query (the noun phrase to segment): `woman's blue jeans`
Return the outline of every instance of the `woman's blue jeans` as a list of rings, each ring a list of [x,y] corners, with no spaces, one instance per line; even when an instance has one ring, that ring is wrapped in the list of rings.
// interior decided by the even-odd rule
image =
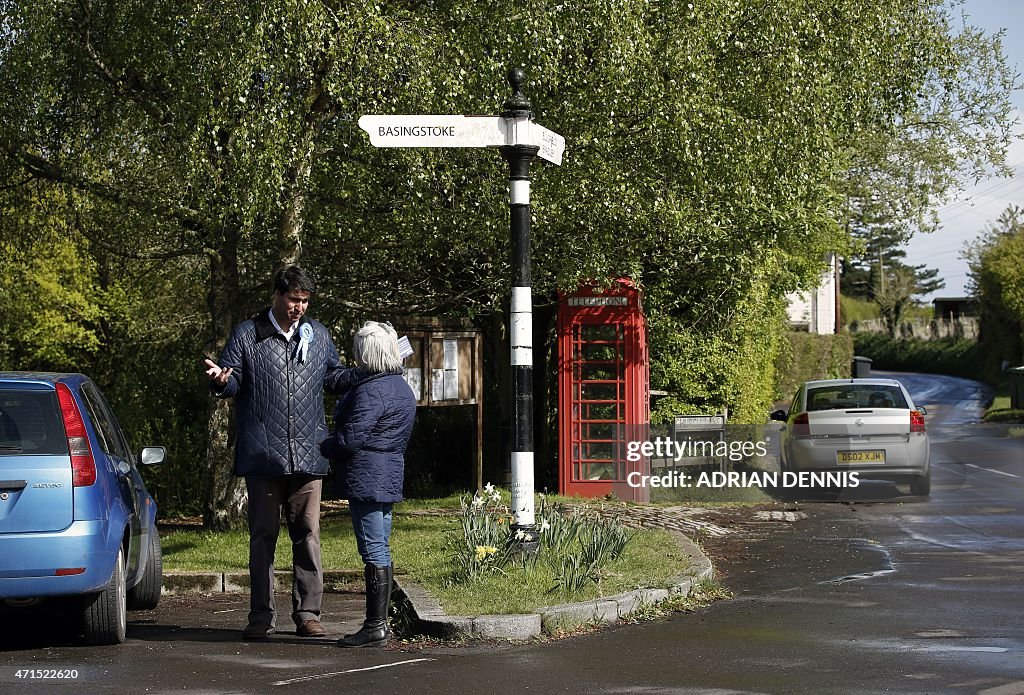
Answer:
[[[349,505],[359,553],[364,563],[380,566],[391,566],[391,557],[389,541],[392,528],[392,503],[363,502],[351,500]]]

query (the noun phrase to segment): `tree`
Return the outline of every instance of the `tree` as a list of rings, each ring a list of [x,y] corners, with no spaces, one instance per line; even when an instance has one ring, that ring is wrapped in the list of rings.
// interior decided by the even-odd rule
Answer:
[[[933,232],[939,224],[935,209],[971,181],[975,182],[994,172],[1007,176],[1011,173],[1004,160],[1017,120],[1009,97],[1020,85],[1016,73],[1008,67],[1002,46],[1003,31],[990,35],[970,24],[966,14],[955,19],[956,6],[928,0],[891,5],[884,25],[899,27],[903,37],[896,66],[907,73],[904,82],[916,83],[917,88],[910,92],[892,91],[892,116],[877,123],[876,127],[859,131],[841,187],[846,201],[840,217],[861,228],[861,238],[871,238],[870,229],[880,225],[894,242],[904,242],[915,234]],[[883,81],[896,85],[902,81],[888,76]]]
[[[905,67],[919,84],[917,92],[905,93],[891,119],[859,132],[842,185],[846,201],[840,219],[845,218],[851,237],[860,242],[843,262],[843,294],[864,299],[875,299],[875,289],[884,287],[889,269],[898,274],[897,286],[908,272],[915,278],[912,294],[928,294],[944,287],[936,269],[904,264],[905,253],[900,247],[914,234],[934,232],[939,222],[934,210],[969,182],[994,172],[1010,175],[1004,160],[1016,121],[1009,96],[1020,85],[1014,72],[1008,69],[1002,47],[1003,32],[988,36],[961,15],[962,30],[954,30],[954,13],[939,2],[900,3],[892,7],[892,22],[906,26],[913,38],[903,44]],[[920,49],[924,55],[911,55]]]
[[[747,299],[806,286],[816,281],[828,252],[848,249],[842,225],[849,181],[865,182],[899,150],[908,165],[942,143],[942,133],[927,130],[917,115],[942,113],[962,141],[957,152],[929,164],[935,179],[975,152],[983,159],[996,151],[975,147],[967,121],[951,108],[916,103],[920,94],[947,96],[930,81],[964,73],[968,64],[989,54],[951,36],[942,3],[911,1],[885,5],[857,3],[715,2],[695,6],[649,2],[521,5],[510,19],[504,7],[454,1],[429,3],[431,28],[452,39],[420,76],[431,86],[419,111],[493,112],[506,95],[498,91],[510,63],[530,67],[529,93],[539,120],[567,137],[568,147],[562,168],[539,171],[535,181],[535,288],[542,298],[587,278],[628,275],[641,281],[648,293],[647,308],[669,322],[655,359],[677,364],[705,362],[711,349],[727,349],[736,362],[756,354],[745,342],[761,342],[761,326],[781,324],[778,302],[751,307]],[[349,302],[362,290],[366,306],[376,297],[398,306],[451,307],[451,301],[472,312],[488,312],[501,304],[508,276],[503,244],[503,168],[477,153],[391,152],[381,155],[392,175],[384,186],[344,199],[365,234],[359,266],[381,281],[371,289],[344,285]],[[719,403],[731,402],[742,388],[733,371],[715,371],[697,388]],[[1004,82],[988,84],[991,107],[976,115],[1003,128]],[[351,236],[351,227],[315,237],[340,245]],[[748,376],[763,366],[761,357],[745,364]],[[868,139],[870,132],[887,135],[878,142]],[[692,340],[669,339],[681,333],[692,334]]]
[[[970,272],[969,290],[978,299],[982,324],[982,340],[998,359],[1016,363],[1024,363],[1024,209],[1011,205],[1000,216],[966,251]]]
[[[880,313],[890,337],[895,338],[906,309],[911,306],[913,296],[917,289],[917,282],[911,270],[905,267],[887,270],[879,276],[879,283],[874,290],[874,298],[879,307]]]
[[[342,7],[296,1],[249,9],[228,3],[139,1],[9,2],[2,2],[5,29],[0,38],[0,56],[5,74],[0,99],[5,106],[0,126],[0,148],[6,181],[39,181],[56,186],[65,202],[61,215],[76,219],[78,231],[106,252],[141,260],[161,260],[199,271],[209,315],[203,342],[207,351],[219,351],[233,324],[248,314],[268,291],[271,268],[299,258],[311,169],[325,151],[344,152],[350,132],[343,121],[348,114],[387,102],[405,81],[405,65],[420,44],[406,29],[404,14],[385,16],[374,6]],[[231,480],[226,403],[214,403],[208,418],[210,489],[206,522],[217,528],[239,518],[242,488]]]
[[[1006,71],[983,46],[955,40],[941,0],[712,0],[702,3],[605,0],[585,3],[482,3],[463,0],[347,5],[325,0],[287,0],[266,9],[216,1],[0,0],[6,24],[1,36],[0,183],[11,188],[44,184],[61,193],[61,213],[94,252],[136,263],[162,261],[207,301],[198,344],[216,351],[233,323],[265,301],[272,266],[299,257],[321,280],[318,313],[338,327],[365,314],[458,313],[486,326],[489,345],[500,345],[508,286],[506,169],[494,152],[374,150],[354,124],[365,113],[495,113],[509,95],[503,77],[514,64],[528,68],[526,91],[539,121],[567,137],[563,167],[534,167],[534,290],[542,304],[583,279],[631,276],[645,288],[652,327],[655,387],[669,385],[693,408],[727,407],[741,419],[760,419],[771,397],[774,357],[782,338],[782,296],[816,282],[828,252],[846,252],[849,184],[896,176],[896,153],[908,167],[927,154],[936,181],[971,157],[993,158],[1001,133]],[[218,404],[206,422],[211,480],[206,521],[220,526],[237,510],[238,488],[229,483],[227,410]],[[977,63],[1000,79],[976,85],[985,98],[971,114],[942,106],[946,89]],[[936,155],[943,133],[962,138],[951,158]],[[929,131],[920,115],[944,114],[948,129]]]
[[[851,221],[850,228],[852,240],[859,243],[859,249],[850,252],[841,262],[842,292],[847,296],[878,302],[878,291],[884,291],[889,277],[894,274],[912,279],[911,295],[925,295],[945,287],[945,281],[938,277],[938,269],[930,268],[923,264],[910,266],[905,262],[906,251],[901,247],[907,240],[890,225],[883,221],[867,222],[862,215],[855,222]]]

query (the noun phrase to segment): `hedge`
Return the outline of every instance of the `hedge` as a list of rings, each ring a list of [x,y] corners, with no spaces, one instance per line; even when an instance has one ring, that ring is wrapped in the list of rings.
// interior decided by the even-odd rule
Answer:
[[[776,364],[778,377],[777,394],[779,399],[788,399],[800,384],[813,379],[846,378],[851,377],[851,367],[854,354],[854,342],[850,334],[814,334],[803,332],[789,332]]]

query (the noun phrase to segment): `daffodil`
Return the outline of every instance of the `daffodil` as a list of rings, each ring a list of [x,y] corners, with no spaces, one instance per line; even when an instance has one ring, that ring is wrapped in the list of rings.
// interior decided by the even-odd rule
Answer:
[[[483,546],[479,545],[475,547],[475,557],[477,561],[483,561],[487,557],[496,553],[497,552],[497,548],[493,546]]]

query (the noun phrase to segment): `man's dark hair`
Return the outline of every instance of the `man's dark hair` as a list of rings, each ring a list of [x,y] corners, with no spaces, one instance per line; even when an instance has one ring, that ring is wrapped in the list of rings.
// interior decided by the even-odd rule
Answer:
[[[280,294],[284,294],[291,290],[298,290],[310,293],[311,295],[315,293],[315,283],[311,276],[297,265],[292,265],[279,269],[274,276],[274,291]]]

